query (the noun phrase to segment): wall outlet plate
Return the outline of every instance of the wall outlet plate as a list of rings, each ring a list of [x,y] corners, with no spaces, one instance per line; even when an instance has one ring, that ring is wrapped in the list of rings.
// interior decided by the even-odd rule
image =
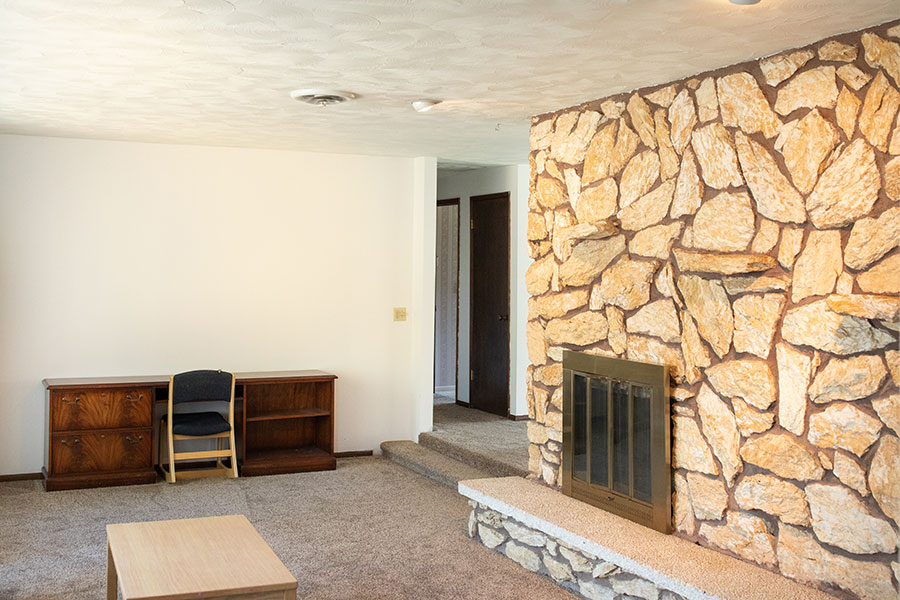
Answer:
[[[393,321],[397,322],[398,321],[406,321],[407,317],[407,311],[406,307],[393,307]]]

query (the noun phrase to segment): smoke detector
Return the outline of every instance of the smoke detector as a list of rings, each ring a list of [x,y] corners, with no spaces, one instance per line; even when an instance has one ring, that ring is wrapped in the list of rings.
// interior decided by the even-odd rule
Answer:
[[[338,104],[355,99],[359,96],[351,92],[336,90],[317,88],[309,88],[307,89],[298,89],[290,92],[291,98],[301,102],[322,107]]]

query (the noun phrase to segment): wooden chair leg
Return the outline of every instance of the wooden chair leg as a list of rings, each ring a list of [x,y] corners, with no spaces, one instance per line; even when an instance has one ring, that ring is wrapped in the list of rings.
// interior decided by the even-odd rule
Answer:
[[[218,437],[220,438],[216,438],[216,447],[217,445],[216,451],[222,451],[222,442],[224,438]],[[217,457],[216,462],[216,467],[220,469],[224,469],[224,465],[223,465],[221,457]]]
[[[165,476],[166,472],[163,461],[163,441],[162,437],[163,433],[163,428],[162,421],[160,419],[158,429],[158,438],[157,442],[158,448],[158,463],[160,470]]]
[[[167,427],[166,435],[168,440],[169,457],[167,476],[167,482],[172,483],[176,482],[176,477],[174,441],[174,436],[170,434]]]
[[[229,476],[232,478],[237,478],[238,476],[237,462],[236,449],[234,427],[232,427],[229,438],[229,448],[231,452],[231,471]]]

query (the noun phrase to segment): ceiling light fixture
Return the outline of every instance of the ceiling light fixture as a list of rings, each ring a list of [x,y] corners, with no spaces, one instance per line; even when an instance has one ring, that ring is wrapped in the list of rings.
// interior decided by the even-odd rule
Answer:
[[[416,100],[412,102],[412,106],[416,112],[426,112],[430,110],[435,106],[441,103],[441,101],[435,100]]]
[[[760,0],[730,0],[731,3],[738,5],[751,5],[756,4],[760,2]]]
[[[322,107],[341,103],[358,98],[357,94],[351,92],[318,88],[309,88],[307,89],[298,89],[290,92],[291,98],[301,102]]]

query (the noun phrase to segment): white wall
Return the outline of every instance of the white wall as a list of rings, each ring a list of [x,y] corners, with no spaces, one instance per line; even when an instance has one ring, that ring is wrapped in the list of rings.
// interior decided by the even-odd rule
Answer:
[[[0,474],[40,471],[45,437],[43,378],[54,377],[163,374],[206,367],[243,371],[316,368],[336,373],[336,451],[376,449],[386,439],[416,439],[418,400],[431,393],[431,370],[423,384],[414,351],[433,337],[433,311],[420,308],[433,300],[435,160],[372,157],[13,136],[0,136]],[[391,321],[393,306],[410,306],[410,320],[402,324]],[[415,254],[426,251],[431,267],[415,264]],[[432,297],[417,298],[420,287],[430,288]]]
[[[525,374],[528,362],[525,332],[527,317],[527,295],[525,289],[524,276],[530,261],[526,242],[528,187],[529,172],[527,164],[507,167],[498,167],[458,172],[448,171],[439,173],[437,185],[437,199],[460,198],[460,249],[459,314],[459,380],[457,384],[457,398],[464,402],[469,402],[470,288],[470,197],[496,193],[509,192],[510,196],[510,381],[511,415],[527,415],[527,404],[525,398]]]

